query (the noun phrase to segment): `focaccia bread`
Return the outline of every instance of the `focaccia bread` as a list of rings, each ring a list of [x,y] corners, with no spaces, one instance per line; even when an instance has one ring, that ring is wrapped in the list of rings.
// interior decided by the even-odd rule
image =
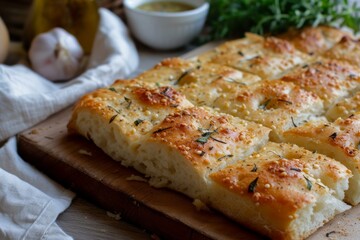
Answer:
[[[325,26],[321,26],[317,27],[306,27],[300,30],[298,29],[291,29],[284,34],[279,37],[285,39],[291,41],[294,46],[301,51],[306,53],[310,55],[319,54],[331,48],[340,41],[343,37],[350,36],[350,34],[340,30],[333,27]]]
[[[339,118],[343,118],[344,119],[357,112],[360,112],[360,92],[357,92],[354,96],[347,98],[343,99],[336,103],[331,106],[326,113],[326,117],[327,117],[329,121],[334,121]]]
[[[360,114],[356,114],[344,119],[339,118],[339,119],[332,123],[324,121],[325,122],[310,122],[297,128],[294,128],[284,133],[285,141],[297,144],[310,150],[319,152],[333,158],[342,163],[352,171],[353,177],[350,178],[349,185],[349,190],[346,192],[345,201],[353,205],[360,203],[360,153],[359,149],[360,135]]]
[[[193,106],[184,96],[173,89],[169,87],[157,87],[153,84],[134,80],[130,81],[122,80],[117,80],[111,87],[100,89],[90,94],[84,96],[75,107],[73,115],[68,125],[69,131],[74,131],[86,137],[92,141],[114,159],[120,161],[126,166],[134,166],[132,161],[136,156],[136,150],[142,137],[165,118],[169,114],[179,110]]]
[[[207,191],[208,175],[230,164],[251,154],[267,143],[268,139],[269,129],[258,124],[239,119],[230,115],[218,113],[208,109],[195,107],[179,111],[169,115],[160,124],[156,126],[147,134],[138,150],[138,161],[144,165],[144,173],[151,177],[151,184],[158,186],[166,186],[184,193],[193,198],[198,198],[207,203]]]
[[[357,67],[346,62],[330,59],[325,59],[319,58],[315,61],[298,67],[292,70],[280,79],[284,81],[292,82],[300,86],[300,87],[316,94],[323,100],[325,109],[326,109],[332,104],[356,91],[360,90],[360,68]]]
[[[356,66],[360,67],[360,41],[358,40],[353,39],[350,37],[343,37],[340,42],[338,42],[335,46],[324,53],[323,52],[323,56],[328,58],[341,60],[346,61]]]
[[[286,130],[300,125],[307,121],[317,118],[324,112],[323,108],[323,104],[319,97],[310,92],[302,89],[294,84],[278,80],[262,81],[256,84],[249,86],[242,86],[224,91],[222,95],[211,104],[222,111],[244,119],[262,124],[272,129],[270,135],[270,139],[277,142],[282,141],[282,133]]]
[[[264,37],[254,34],[246,34],[245,38],[224,42],[214,49],[189,59],[173,58],[165,60],[131,80],[119,80],[107,88],[100,89],[83,97],[76,105],[68,126],[69,130],[87,137],[114,159],[126,166],[131,166],[148,177],[152,186],[170,188],[202,201],[246,226],[274,239],[304,239],[337,214],[350,208],[343,200],[355,206],[360,202],[360,181],[358,145],[360,140],[360,118],[358,114],[360,82],[360,67],[356,56],[346,49],[349,45],[355,53],[358,48],[358,40],[351,39],[350,35],[337,29],[323,26],[293,31],[278,37]],[[340,119],[350,113],[354,115],[348,118]]]
[[[322,179],[315,179],[321,174],[323,178],[330,182],[333,174],[346,178],[350,176],[347,169],[330,159],[307,151],[295,146],[283,144],[270,143],[258,152],[231,166],[210,175],[212,182],[210,190],[210,204],[235,220],[274,239],[301,239],[311,233],[336,214],[350,208],[346,204],[331,194],[331,190],[323,184]],[[334,168],[325,165],[329,163],[338,166]],[[344,186],[338,186],[342,191],[348,187]],[[320,169],[318,164],[325,168]]]
[[[299,51],[290,43],[284,40],[274,37],[268,37],[264,38],[258,35],[258,39],[246,41],[235,41],[219,46],[215,52],[204,53],[204,56],[199,56],[200,61],[206,61],[232,67],[244,71],[255,74],[265,79],[275,79],[282,75],[281,74],[295,66],[311,60],[310,56]]]

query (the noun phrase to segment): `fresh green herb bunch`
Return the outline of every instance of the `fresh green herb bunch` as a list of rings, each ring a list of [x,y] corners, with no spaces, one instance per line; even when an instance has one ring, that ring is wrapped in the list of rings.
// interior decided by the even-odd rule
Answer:
[[[210,5],[210,9],[207,22],[209,29],[209,40],[220,39],[230,37],[240,37],[246,32],[252,32],[260,34],[277,34],[285,31],[290,27],[300,28],[306,26],[317,26],[321,24],[342,26],[346,26],[354,30],[354,32],[358,32],[360,28],[360,9],[355,2],[351,4],[346,0],[209,0]]]

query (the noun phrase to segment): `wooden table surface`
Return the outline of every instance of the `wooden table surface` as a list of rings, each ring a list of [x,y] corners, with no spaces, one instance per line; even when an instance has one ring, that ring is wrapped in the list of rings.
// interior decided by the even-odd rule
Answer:
[[[83,197],[78,195],[68,209],[60,215],[56,222],[64,231],[75,239],[85,239],[89,240],[102,239],[120,239],[124,240],[131,239],[157,239],[157,236],[150,232],[148,232],[122,220],[118,216],[108,212],[96,206]],[[140,44],[137,44],[140,57],[140,64],[137,70],[132,74],[135,75],[150,68],[163,59],[169,57],[181,56],[190,51],[193,47],[190,46],[172,51],[158,51],[147,48]]]

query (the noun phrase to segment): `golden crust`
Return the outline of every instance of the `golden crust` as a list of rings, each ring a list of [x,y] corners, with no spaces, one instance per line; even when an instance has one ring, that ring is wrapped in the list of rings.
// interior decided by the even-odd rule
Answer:
[[[286,71],[295,66],[311,59],[306,55],[296,50],[290,42],[273,37],[267,37],[259,41],[247,43],[240,42],[234,42],[235,47],[228,47],[232,43],[227,43],[226,47],[220,45],[217,49],[216,54],[209,59],[210,62],[229,66],[237,69],[255,74],[266,79],[273,79],[278,77]]]
[[[340,42],[339,42],[330,49],[323,54],[324,57],[341,60],[346,61],[356,66],[360,67],[360,42],[359,40],[355,40],[350,37],[343,37]]]
[[[320,97],[324,102],[324,107],[327,108],[338,100],[347,96],[360,88],[360,69],[345,62],[335,60],[319,59],[315,62],[298,67],[293,70],[281,78],[281,80],[294,83],[298,85],[302,88],[314,93]]]
[[[150,82],[155,83],[161,86],[165,86],[176,85],[175,83],[184,75],[198,66],[197,62],[194,62],[179,58],[169,58],[162,61],[156,65],[151,69],[137,76],[137,79],[141,81]]]
[[[264,127],[257,124],[238,119],[229,115],[217,113],[210,110],[195,107],[190,108],[170,114],[158,125],[153,128],[143,140],[141,145],[138,150],[139,156],[139,162],[143,165],[144,173],[151,177],[153,185],[158,186],[166,186],[184,193],[193,198],[198,198],[207,203],[208,194],[207,179],[208,174],[222,168],[227,165],[252,153],[257,150],[267,142],[270,129]]]
[[[161,124],[158,125],[147,141],[154,142],[160,142],[169,146],[182,154],[185,159],[191,162],[194,167],[204,169],[211,172],[224,162],[231,162],[235,159],[240,159],[244,156],[249,155],[248,151],[264,139],[266,139],[270,130],[260,125],[235,118],[229,115],[221,114],[207,111],[201,108],[191,108],[168,115]]]
[[[334,123],[324,122],[310,122],[298,128],[292,129],[284,133],[284,136],[287,141],[303,146],[313,151],[317,151],[328,156],[333,158],[342,163],[352,171],[354,177],[350,179],[350,185],[349,190],[346,194],[346,201],[352,204],[358,204],[360,201],[359,183],[360,179],[360,151],[358,147],[360,140],[360,115],[356,114],[344,119],[338,118]]]
[[[323,181],[335,181],[341,179],[347,182],[350,174],[345,167],[333,160],[324,156],[307,151],[294,145],[284,144],[269,143],[260,150],[242,161],[210,175],[210,178],[216,183],[212,203],[216,207],[220,204],[222,200],[218,200],[215,196],[219,193],[217,187],[228,191],[235,195],[249,206],[252,205],[255,209],[250,220],[246,214],[251,212],[252,210],[242,209],[243,206],[236,207],[235,203],[228,203],[232,211],[236,210],[245,214],[230,214],[231,217],[236,216],[235,219],[276,239],[281,239],[294,238],[294,233],[290,233],[299,229],[291,229],[291,222],[301,218],[300,213],[302,209],[318,201],[325,195],[330,195],[331,191],[323,185]],[[267,225],[260,225],[264,221]]]
[[[111,87],[100,89],[83,97],[74,108],[73,115],[68,126],[71,129],[76,129],[77,125],[76,121],[77,113],[85,109],[95,115],[99,115],[106,119],[109,123],[117,123],[121,125],[126,129],[130,126],[134,126],[134,121],[141,119],[143,123],[151,123],[151,125],[141,124],[142,126],[146,125],[150,127],[158,122],[169,113],[176,111],[177,109],[181,109],[193,106],[184,96],[169,87],[155,87],[149,84],[134,80],[130,81],[122,80],[117,80]],[[141,128],[143,133],[150,128]]]
[[[355,95],[349,98],[346,98],[338,102],[329,108],[329,109],[326,113],[326,117],[327,117],[329,121],[334,121],[339,118],[346,118],[353,114],[357,113],[355,112],[360,112],[360,92],[357,92]]]
[[[287,40],[291,42],[295,47],[301,51],[312,55],[321,53],[331,48],[345,36],[349,36],[344,32],[335,28],[327,26],[320,26],[318,27],[306,27],[300,30],[296,29],[291,29],[287,32],[279,37]]]
[[[247,120],[263,124],[273,130],[270,136],[273,141],[281,141],[282,132],[292,127],[300,125],[305,121],[314,118],[323,113],[323,108],[321,100],[315,95],[302,89],[294,84],[276,80],[270,81],[263,81],[254,85],[235,88],[223,93],[212,105],[222,111]]]

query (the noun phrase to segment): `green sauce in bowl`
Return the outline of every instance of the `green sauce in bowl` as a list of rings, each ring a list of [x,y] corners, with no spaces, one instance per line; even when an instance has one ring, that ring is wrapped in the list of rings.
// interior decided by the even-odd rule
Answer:
[[[141,5],[137,7],[137,9],[145,11],[158,12],[181,12],[186,11],[193,10],[195,7],[189,4],[177,2],[167,1],[158,1],[156,2],[152,2],[141,4]]]

